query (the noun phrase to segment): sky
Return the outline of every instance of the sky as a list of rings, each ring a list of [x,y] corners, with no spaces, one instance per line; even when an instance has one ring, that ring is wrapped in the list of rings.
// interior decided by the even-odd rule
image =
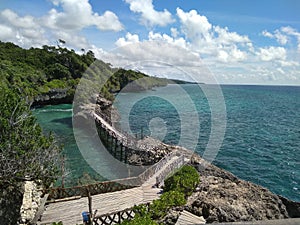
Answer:
[[[46,45],[57,45],[57,41],[61,39],[65,41],[65,47],[76,49],[77,53],[82,53],[81,49],[92,50],[98,58],[115,66],[131,67],[151,75],[178,79],[195,80],[209,83],[212,79],[206,77],[211,76],[215,82],[223,84],[259,84],[282,85],[300,85],[300,0],[254,0],[250,1],[230,0],[62,0],[0,0],[0,40],[6,42],[12,42],[24,48],[39,47]]]

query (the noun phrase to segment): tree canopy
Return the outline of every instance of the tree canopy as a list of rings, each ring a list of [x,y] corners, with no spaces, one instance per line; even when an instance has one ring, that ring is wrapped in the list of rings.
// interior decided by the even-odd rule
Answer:
[[[48,185],[58,176],[58,170],[59,148],[52,135],[45,136],[37,122],[24,98],[19,94],[17,90],[0,87],[0,97],[1,95],[0,107],[0,186],[14,185],[17,182],[25,180],[40,180],[43,184]]]
[[[42,95],[47,93],[52,89],[66,89],[71,96],[74,95],[75,90],[78,83],[88,69],[96,60],[94,53],[91,50],[83,51],[79,54],[72,50],[59,46],[49,46],[45,45],[41,48],[37,48],[23,49],[12,43],[5,43],[0,41],[0,73],[1,85],[8,87],[14,87],[18,89],[26,96],[33,101],[36,96]],[[97,60],[97,63],[90,72],[93,78],[92,82],[105,80],[105,86],[98,92],[102,92],[103,96],[109,98],[113,98],[111,93],[119,91],[129,83],[135,80],[145,77],[149,77],[148,81],[137,82],[138,90],[143,90],[158,86],[166,85],[167,81],[164,79],[150,77],[140,72],[131,70],[112,68],[111,65],[100,60]]]

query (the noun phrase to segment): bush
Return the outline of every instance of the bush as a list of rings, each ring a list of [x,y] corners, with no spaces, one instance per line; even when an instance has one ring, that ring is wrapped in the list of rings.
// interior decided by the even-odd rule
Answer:
[[[120,224],[123,225],[158,225],[158,223],[157,223],[151,219],[150,215],[147,214],[142,216],[138,214],[134,217],[134,219],[130,221],[126,220]]]
[[[181,206],[185,204],[186,202],[186,200],[184,194],[177,191],[169,191],[171,192],[166,192],[162,194],[160,199],[156,200],[154,200],[152,204],[150,206],[150,213],[152,218],[154,219],[158,219],[164,217],[169,209],[174,206]]]
[[[197,171],[194,167],[186,165],[179,170],[174,174],[165,180],[164,184],[164,190],[165,192],[172,191],[177,191],[185,194],[186,197],[191,195],[195,188],[196,188],[200,181],[200,177]]]
[[[50,88],[51,89],[67,88],[65,87],[67,86],[65,81],[56,79],[52,80],[50,82],[46,83],[46,86]]]

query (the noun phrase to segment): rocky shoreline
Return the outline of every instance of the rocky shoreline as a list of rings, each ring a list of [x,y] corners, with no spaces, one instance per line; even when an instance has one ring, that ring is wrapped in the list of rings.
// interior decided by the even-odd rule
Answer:
[[[197,169],[200,175],[200,182],[195,192],[189,197],[186,205],[182,207],[173,208],[164,219],[162,223],[169,225],[175,224],[181,211],[185,210],[200,217],[203,216],[207,223],[232,222],[267,220],[273,220],[291,218],[300,218],[300,203],[289,200],[281,196],[275,194],[263,187],[250,182],[239,179],[231,173],[206,162],[199,155],[194,154],[191,160],[191,165]]]

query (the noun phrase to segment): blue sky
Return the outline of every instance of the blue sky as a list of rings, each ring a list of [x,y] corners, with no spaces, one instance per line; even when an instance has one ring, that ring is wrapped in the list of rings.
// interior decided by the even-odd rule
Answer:
[[[80,0],[34,0],[30,1],[18,0],[5,1],[0,0],[0,40],[13,42],[25,48],[33,47],[40,47],[45,44],[54,45],[58,39],[66,40],[66,46],[78,50],[82,48],[91,50],[101,59],[107,61],[116,49],[126,55],[127,62],[136,62],[136,57],[132,53],[139,52],[140,60],[147,60],[156,58],[155,54],[159,54],[158,60],[175,66],[181,64],[184,69],[195,65],[199,62],[206,67],[218,83],[300,85],[300,0],[263,0],[259,1],[221,0]],[[153,75],[160,75],[158,71],[147,70],[142,66],[138,68]],[[183,78],[179,74],[168,72],[167,77]],[[162,46],[152,42],[167,44],[166,51],[162,51]],[[120,66],[118,62],[114,60],[113,65]],[[192,68],[189,73],[195,73],[196,69]],[[174,52],[180,56],[173,56]]]

